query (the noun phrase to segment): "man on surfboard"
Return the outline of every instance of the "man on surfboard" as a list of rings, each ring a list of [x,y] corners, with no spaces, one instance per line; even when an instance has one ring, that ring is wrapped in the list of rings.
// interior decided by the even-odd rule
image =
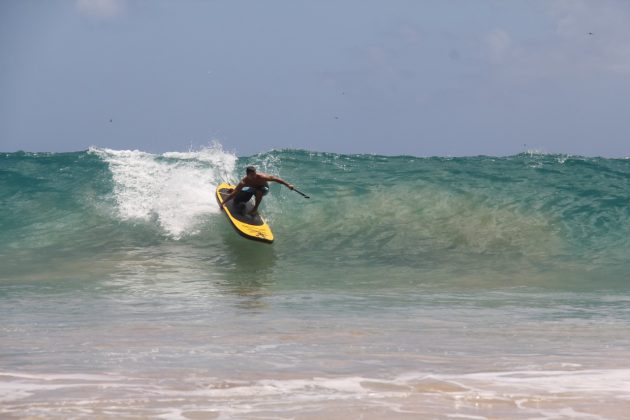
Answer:
[[[255,215],[263,197],[269,192],[269,181],[280,183],[293,190],[294,186],[280,178],[275,176],[263,173],[257,173],[255,166],[248,166],[246,169],[246,175],[229,195],[225,198],[221,204],[221,208],[223,208],[229,200],[234,199],[236,205],[248,202],[253,195],[255,198],[255,205],[248,214]]]

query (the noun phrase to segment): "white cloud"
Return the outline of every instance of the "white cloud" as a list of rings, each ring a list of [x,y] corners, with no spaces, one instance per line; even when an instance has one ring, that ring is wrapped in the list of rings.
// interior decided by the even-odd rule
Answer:
[[[120,15],[125,9],[125,0],[77,0],[76,4],[79,11],[84,14],[94,17],[103,18],[111,18]]]

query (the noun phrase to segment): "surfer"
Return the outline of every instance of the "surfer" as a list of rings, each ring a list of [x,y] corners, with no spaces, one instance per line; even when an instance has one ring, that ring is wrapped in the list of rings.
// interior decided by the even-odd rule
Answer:
[[[248,214],[255,215],[263,197],[269,192],[269,181],[280,183],[293,190],[294,186],[280,178],[272,175],[256,172],[255,166],[248,166],[246,169],[246,175],[228,196],[221,203],[222,209],[230,199],[234,199],[236,207],[242,203],[247,203],[253,195],[255,198],[255,204],[253,208]]]

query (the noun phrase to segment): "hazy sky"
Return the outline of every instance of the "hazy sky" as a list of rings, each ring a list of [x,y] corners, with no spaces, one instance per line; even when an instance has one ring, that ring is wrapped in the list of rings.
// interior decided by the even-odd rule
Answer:
[[[559,153],[624,157],[630,154],[630,1],[624,0],[408,0],[257,0],[245,1],[233,0],[0,0],[0,151],[76,151],[92,146],[160,152],[189,150],[217,140],[228,150],[243,155],[288,147],[331,152],[426,155],[510,155],[530,149]]]

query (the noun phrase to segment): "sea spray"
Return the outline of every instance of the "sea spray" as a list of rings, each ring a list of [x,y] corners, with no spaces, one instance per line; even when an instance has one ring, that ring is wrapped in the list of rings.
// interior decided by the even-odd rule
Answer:
[[[135,220],[148,221],[154,219],[168,234],[177,239],[184,234],[196,234],[198,222],[202,216],[218,212],[211,192],[220,180],[232,176],[237,157],[224,151],[218,146],[194,152],[181,153],[177,152],[155,155],[139,151],[120,151],[92,148],[89,152],[98,156],[108,164],[114,181],[114,194],[117,204],[117,209],[122,220]]]

